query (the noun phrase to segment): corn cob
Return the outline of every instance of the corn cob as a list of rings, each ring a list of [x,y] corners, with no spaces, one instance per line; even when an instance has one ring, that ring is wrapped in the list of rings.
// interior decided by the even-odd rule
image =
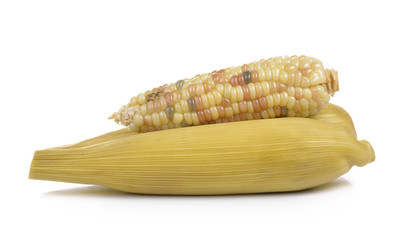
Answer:
[[[126,192],[152,194],[208,195],[292,191],[307,189],[329,182],[350,170],[352,166],[363,166],[375,159],[374,151],[368,141],[357,141],[350,132],[340,124],[332,123],[327,121],[307,118],[281,118],[200,126],[192,129],[186,128],[155,132],[148,134],[129,134],[123,131],[102,137],[103,141],[96,139],[74,146],[36,151],[32,162],[29,178],[36,179],[103,185]],[[340,117],[333,117],[335,122]]]
[[[231,67],[205,74],[198,75],[190,79],[184,79],[147,91],[132,98],[128,104],[121,107],[119,111],[110,116],[117,122],[127,126],[134,131],[143,132],[205,124],[280,117],[305,117],[315,114],[328,103],[330,96],[339,90],[337,72],[333,70],[324,69],[322,62],[312,57],[300,56],[291,57],[276,57],[251,63],[236,67]]]

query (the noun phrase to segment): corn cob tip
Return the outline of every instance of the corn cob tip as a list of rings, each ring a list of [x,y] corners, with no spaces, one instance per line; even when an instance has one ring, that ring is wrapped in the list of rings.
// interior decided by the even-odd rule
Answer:
[[[357,158],[353,160],[353,164],[359,167],[362,167],[366,165],[375,161],[375,153],[373,148],[369,142],[365,140],[361,140],[360,142],[359,140],[359,158]]]
[[[325,69],[326,77],[326,82],[323,84],[325,85],[328,92],[331,96],[334,96],[334,93],[338,91],[339,91],[338,73],[336,70],[332,69]]]

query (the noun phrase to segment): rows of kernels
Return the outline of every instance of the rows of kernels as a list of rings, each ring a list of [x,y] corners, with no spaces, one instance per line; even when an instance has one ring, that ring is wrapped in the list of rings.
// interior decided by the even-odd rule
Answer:
[[[314,113],[328,102],[329,95],[325,88],[319,85],[326,76],[321,62],[311,58],[294,56],[290,58],[283,58],[279,57],[240,66],[224,69],[207,74],[198,75],[191,79],[180,80],[174,83],[150,90],[131,99],[129,104],[138,106],[138,114],[133,120],[131,128],[135,129],[147,125],[146,131],[153,129],[164,129],[167,125],[166,120],[176,126],[202,124],[216,121],[220,118],[225,118],[229,121],[243,118],[248,119],[264,118],[276,115],[275,107],[279,107],[277,116],[306,116]],[[242,112],[247,114],[241,117]]]

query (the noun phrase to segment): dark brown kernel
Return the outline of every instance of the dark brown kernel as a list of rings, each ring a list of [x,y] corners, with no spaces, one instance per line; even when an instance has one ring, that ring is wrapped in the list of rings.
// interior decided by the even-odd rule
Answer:
[[[188,101],[189,111],[194,112],[196,111],[196,106],[195,102],[193,98],[189,98]]]
[[[282,117],[286,117],[288,112],[288,111],[287,107],[282,107],[282,114],[281,112]]]
[[[251,75],[250,71],[244,71],[243,74],[245,83],[247,84],[251,83]]]
[[[177,89],[181,89],[184,83],[184,80],[180,80],[176,82],[176,87]]]
[[[174,115],[174,108],[172,106],[168,106],[165,111],[166,112],[166,116],[167,116],[169,120],[172,120]]]

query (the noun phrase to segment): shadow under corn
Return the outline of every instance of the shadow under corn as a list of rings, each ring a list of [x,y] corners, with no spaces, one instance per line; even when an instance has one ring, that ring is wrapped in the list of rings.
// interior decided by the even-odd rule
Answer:
[[[110,198],[180,198],[184,199],[189,198],[241,198],[246,196],[249,197],[263,197],[268,195],[273,196],[277,196],[281,197],[288,196],[303,196],[322,193],[335,191],[349,189],[353,188],[353,185],[346,179],[341,177],[333,181],[317,187],[305,190],[290,192],[268,193],[239,194],[231,195],[211,195],[203,196],[181,195],[158,195],[142,194],[128,193],[119,191],[103,186],[85,186],[54,191],[48,192],[41,195],[44,197],[87,197]]]

